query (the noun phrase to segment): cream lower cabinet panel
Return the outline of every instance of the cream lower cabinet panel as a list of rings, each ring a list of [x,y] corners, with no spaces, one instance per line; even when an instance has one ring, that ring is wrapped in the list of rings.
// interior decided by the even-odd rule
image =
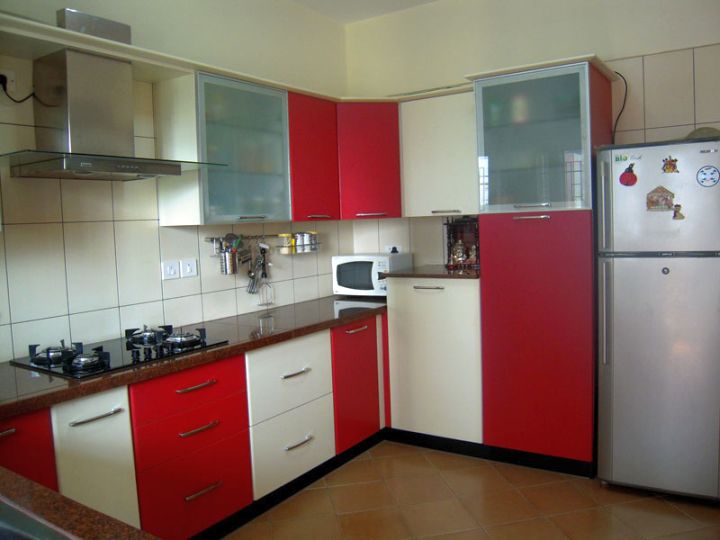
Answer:
[[[59,487],[60,493],[85,505],[139,528],[140,526],[127,387],[122,387],[60,404],[52,407],[51,413]]]
[[[482,377],[480,347],[480,310],[479,279],[432,279],[388,278],[388,313],[392,426],[399,429],[473,442],[482,443]]]
[[[403,216],[411,217],[420,216],[474,214],[479,213],[479,189],[476,141],[477,138],[474,93],[457,94],[405,102],[400,105]]]
[[[253,477],[253,493],[256,500],[333,457],[335,453],[335,442],[333,412],[333,393],[321,397],[292,410],[251,427],[250,431]]]
[[[249,417],[251,426],[324,395],[332,392],[332,366],[330,332],[326,330],[246,353]]]

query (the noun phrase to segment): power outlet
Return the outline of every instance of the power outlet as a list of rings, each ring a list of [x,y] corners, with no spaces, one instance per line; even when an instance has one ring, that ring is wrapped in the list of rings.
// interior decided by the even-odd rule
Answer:
[[[403,252],[403,248],[401,245],[397,244],[392,244],[388,245],[384,245],[384,251],[387,253],[401,253]]]
[[[4,75],[7,79],[7,91],[12,94],[16,89],[16,75],[14,70],[4,68],[0,67],[0,75]]]
[[[197,263],[197,259],[184,259],[180,260],[180,278],[195,277],[198,275]]]
[[[165,261],[161,263],[162,275],[162,280],[179,279],[180,277],[180,261]]]

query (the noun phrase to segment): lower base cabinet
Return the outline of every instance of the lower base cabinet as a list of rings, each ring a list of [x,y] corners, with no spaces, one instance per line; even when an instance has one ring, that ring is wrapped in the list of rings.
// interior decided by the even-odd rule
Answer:
[[[0,466],[4,467],[56,491],[58,490],[52,430],[49,409],[42,410],[22,415],[0,422]]]

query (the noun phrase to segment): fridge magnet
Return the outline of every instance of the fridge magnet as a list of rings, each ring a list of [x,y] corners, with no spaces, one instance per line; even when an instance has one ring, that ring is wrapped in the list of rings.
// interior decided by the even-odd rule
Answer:
[[[622,185],[627,186],[634,186],[637,182],[637,177],[634,172],[633,167],[634,169],[634,163],[630,163],[628,167],[625,170],[620,176],[619,180]]]
[[[673,211],[675,206],[674,201],[674,193],[662,186],[658,186],[647,194],[646,201],[647,211]]]
[[[679,173],[679,170],[677,168],[677,158],[673,159],[672,156],[667,156],[669,157],[663,160],[662,172],[667,173]]]
[[[717,185],[720,180],[720,170],[714,166],[709,165],[703,167],[699,169],[696,175],[697,182],[704,187],[712,187]]]
[[[672,219],[675,220],[684,220],[685,218],[684,214],[681,212],[682,206],[679,204],[675,204],[673,207],[673,215]]]

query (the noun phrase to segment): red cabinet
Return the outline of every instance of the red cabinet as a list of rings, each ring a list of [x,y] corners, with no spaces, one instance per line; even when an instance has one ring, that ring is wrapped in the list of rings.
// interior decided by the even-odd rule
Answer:
[[[340,219],[337,129],[337,111],[335,102],[288,92],[290,173],[292,201],[292,220],[303,221],[329,219],[336,220]]]
[[[481,296],[484,444],[589,462],[592,458],[593,442],[594,337],[592,219],[591,210],[545,213],[499,214],[480,215],[479,222],[482,291]]]
[[[379,403],[376,320],[372,318],[334,328],[331,335],[332,347],[332,370],[336,453],[341,453],[370,436],[379,431]]]
[[[0,422],[0,465],[34,481],[57,491],[58,487],[51,421],[48,408],[38,411],[18,416]]]
[[[338,123],[338,144],[340,187],[340,202],[342,219],[401,217],[401,199],[398,109],[398,103],[339,103],[337,107]]]

